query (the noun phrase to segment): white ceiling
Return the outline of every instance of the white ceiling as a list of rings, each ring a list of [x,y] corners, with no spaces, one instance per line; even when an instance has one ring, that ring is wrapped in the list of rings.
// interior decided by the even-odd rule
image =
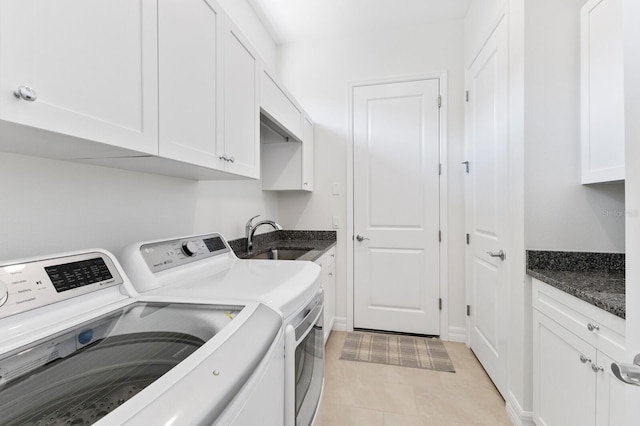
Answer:
[[[248,0],[277,43],[280,44],[380,30],[396,27],[409,26],[438,21],[464,18],[472,0]]]

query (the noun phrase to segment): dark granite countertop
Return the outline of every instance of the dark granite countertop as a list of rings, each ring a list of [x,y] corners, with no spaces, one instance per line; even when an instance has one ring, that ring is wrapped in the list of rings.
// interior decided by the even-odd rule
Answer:
[[[274,248],[289,249],[297,249],[301,248],[311,250],[296,260],[305,260],[314,262],[318,259],[332,247],[336,245],[336,231],[304,231],[282,230],[260,234],[255,236],[253,242],[253,247],[251,253],[247,252],[247,238],[242,238],[230,241],[229,244],[238,258],[246,259],[252,256],[269,250]]]
[[[624,319],[626,315],[625,298],[625,263],[624,254],[612,253],[593,253],[546,251],[527,251],[527,274],[537,279],[604,310]]]

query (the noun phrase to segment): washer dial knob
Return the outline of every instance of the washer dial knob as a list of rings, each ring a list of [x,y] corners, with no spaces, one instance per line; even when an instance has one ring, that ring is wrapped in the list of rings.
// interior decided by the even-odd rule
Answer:
[[[4,305],[8,298],[8,289],[6,285],[1,280],[0,283],[0,306]]]
[[[195,241],[189,241],[188,242],[184,242],[182,245],[182,250],[185,255],[191,257],[195,256],[197,253],[198,247]]]

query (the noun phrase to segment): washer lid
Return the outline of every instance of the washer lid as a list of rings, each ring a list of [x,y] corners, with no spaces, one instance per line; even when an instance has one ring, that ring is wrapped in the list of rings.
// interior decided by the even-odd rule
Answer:
[[[245,301],[257,301],[268,305],[273,309],[280,311],[285,319],[295,314],[315,295],[320,287],[320,267],[314,263],[303,261],[245,260],[229,259],[223,262],[215,261],[210,263],[205,261],[174,272],[154,277],[156,289],[144,293],[145,297],[181,298],[194,297],[209,300],[224,301],[224,303],[241,303]],[[134,287],[139,283],[134,282]]]
[[[91,424],[108,415],[185,360],[221,332],[224,327],[236,328],[247,321],[241,318],[231,327],[232,320],[241,314],[242,306],[191,305],[187,304],[135,302],[125,307],[0,356],[0,409],[3,425]],[[227,391],[233,397],[256,365],[242,366],[236,377],[242,382],[233,384]],[[278,316],[271,311],[272,322],[275,317],[270,342],[255,351],[261,355],[268,349],[280,326]],[[220,347],[222,342],[217,341],[214,350]]]

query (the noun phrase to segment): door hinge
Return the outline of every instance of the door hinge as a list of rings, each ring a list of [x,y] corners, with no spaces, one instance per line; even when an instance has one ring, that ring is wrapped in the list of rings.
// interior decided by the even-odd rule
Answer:
[[[466,235],[466,244],[469,245],[470,243],[470,235],[468,232]]]
[[[439,298],[439,310],[442,310],[442,300],[443,299]]]
[[[441,108],[442,104],[442,100],[441,96],[438,96],[438,108]]]
[[[471,308],[470,310],[470,305],[466,305],[466,315],[469,316],[470,316]]]
[[[460,164],[466,165],[465,166],[465,170],[467,174],[469,173],[470,169],[470,163],[469,161],[465,161]]]
[[[468,102],[469,102],[469,93],[468,89],[465,93],[465,101]]]
[[[440,243],[442,240],[442,233],[440,229],[438,232],[438,239]]]

